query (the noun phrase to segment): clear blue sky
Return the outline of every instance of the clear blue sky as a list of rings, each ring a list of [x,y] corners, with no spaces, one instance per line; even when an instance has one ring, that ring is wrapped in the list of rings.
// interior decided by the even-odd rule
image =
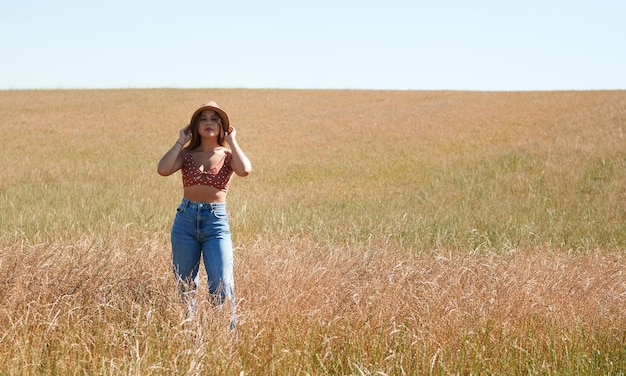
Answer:
[[[0,89],[97,88],[259,88],[445,90],[567,90],[626,89],[626,0],[553,1],[549,0],[508,1],[400,0],[235,1],[87,0],[3,0],[0,4]]]

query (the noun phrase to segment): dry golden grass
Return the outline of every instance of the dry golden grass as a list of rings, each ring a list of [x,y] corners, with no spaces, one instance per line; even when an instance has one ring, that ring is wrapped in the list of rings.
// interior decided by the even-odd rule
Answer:
[[[98,90],[94,91],[0,91],[0,295],[0,374],[511,374],[623,374],[626,367],[626,225],[626,91],[513,93],[251,90]],[[236,279],[240,320],[235,339],[226,331],[228,319],[203,302],[196,321],[185,321],[170,271],[169,229],[181,192],[179,178],[158,177],[155,163],[171,145],[197,105],[212,98],[228,111],[255,169],[249,178],[234,180],[228,202],[236,250]]]

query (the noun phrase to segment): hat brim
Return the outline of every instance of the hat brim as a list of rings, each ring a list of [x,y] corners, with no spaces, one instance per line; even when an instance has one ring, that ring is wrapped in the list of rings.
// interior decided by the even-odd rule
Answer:
[[[225,111],[224,111],[218,107],[210,105],[204,105],[197,109],[192,116],[190,124],[194,124],[201,112],[207,110],[213,110],[219,115],[222,120],[222,127],[225,133],[227,133],[229,128],[229,120],[228,116]]]

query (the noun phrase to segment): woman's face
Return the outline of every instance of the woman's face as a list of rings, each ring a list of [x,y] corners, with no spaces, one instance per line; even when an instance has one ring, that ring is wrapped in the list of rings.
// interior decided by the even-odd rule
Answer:
[[[221,119],[215,111],[211,110],[203,110],[197,119],[197,127],[198,133],[200,137],[217,137],[221,134],[222,130],[222,124]]]

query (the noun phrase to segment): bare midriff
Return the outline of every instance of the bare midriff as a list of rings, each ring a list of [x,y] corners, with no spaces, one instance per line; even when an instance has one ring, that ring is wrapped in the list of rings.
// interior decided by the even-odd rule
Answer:
[[[186,187],[184,187],[184,197],[192,201],[196,202],[219,203],[226,201],[227,192],[218,189],[210,186],[198,184]]]

